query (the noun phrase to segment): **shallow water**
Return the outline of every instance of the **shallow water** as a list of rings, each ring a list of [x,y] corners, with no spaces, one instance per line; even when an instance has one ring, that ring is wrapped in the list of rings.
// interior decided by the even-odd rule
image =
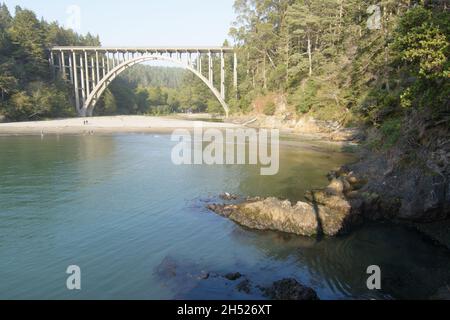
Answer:
[[[173,144],[168,135],[135,135],[16,137],[0,137],[0,299],[169,299],[178,298],[201,299],[242,299],[263,298],[256,285],[266,285],[285,277],[293,277],[314,288],[322,299],[413,298],[428,298],[450,281],[450,256],[447,250],[432,245],[415,232],[399,226],[373,224],[357,230],[349,236],[333,239],[312,239],[272,232],[257,232],[243,228],[206,210],[206,203],[216,201],[216,196],[224,191],[245,195],[277,196],[295,201],[303,199],[304,190],[326,186],[326,172],[352,160],[351,156],[339,152],[334,146],[297,139],[286,139],[281,148],[281,165],[279,174],[272,177],[259,176],[259,168],[251,166],[173,166],[170,157]],[[367,267],[376,264],[383,269],[383,290],[374,292],[366,289]],[[66,270],[69,265],[79,265],[82,271],[82,291],[66,290]],[[245,294],[234,289],[238,282],[226,281],[221,275],[238,271],[253,283],[251,294]],[[206,272],[210,275],[207,280],[200,280]]]

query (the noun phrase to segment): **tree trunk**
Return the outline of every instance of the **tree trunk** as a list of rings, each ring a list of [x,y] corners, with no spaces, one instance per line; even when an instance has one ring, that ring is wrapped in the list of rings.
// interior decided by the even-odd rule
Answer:
[[[267,89],[267,83],[266,66],[266,55],[264,55],[263,66],[263,85],[264,89]]]
[[[309,33],[307,38],[308,42],[308,50],[309,66],[309,76],[311,77],[313,73],[312,66],[312,54],[311,39]]]
[[[289,81],[289,68],[290,64],[289,45],[290,40],[289,38],[289,34],[287,35],[286,46],[286,80],[286,86],[288,85]]]

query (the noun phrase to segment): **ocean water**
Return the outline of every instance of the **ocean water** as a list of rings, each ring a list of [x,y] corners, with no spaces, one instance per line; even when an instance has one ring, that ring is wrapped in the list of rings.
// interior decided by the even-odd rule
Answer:
[[[262,177],[257,166],[175,166],[171,160],[171,151],[174,145],[169,135],[141,134],[118,134],[94,136],[16,136],[0,137],[0,299],[264,299],[257,286],[264,286],[286,277],[293,277],[316,290],[321,299],[427,299],[450,281],[450,254],[447,250],[435,246],[415,232],[404,227],[385,224],[369,224],[344,237],[316,239],[279,233],[248,230],[210,212],[205,208],[208,203],[220,201],[217,195],[227,192],[248,196],[275,196],[295,201],[302,200],[306,190],[325,186],[327,172],[353,160],[352,156],[326,144],[294,138],[284,139],[281,147],[279,175]],[[379,265],[382,270],[382,290],[372,292],[366,287],[368,265]],[[81,291],[68,291],[66,268],[74,264],[81,268]],[[250,293],[240,292],[236,287],[239,281],[228,281],[222,276],[230,272],[240,272],[252,285]]]

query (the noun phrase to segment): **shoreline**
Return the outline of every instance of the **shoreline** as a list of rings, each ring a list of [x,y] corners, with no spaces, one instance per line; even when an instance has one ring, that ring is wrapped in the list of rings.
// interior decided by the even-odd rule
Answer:
[[[264,126],[246,125],[235,121],[216,122],[218,121],[208,121],[208,119],[215,120],[207,115],[202,114],[194,115],[177,115],[167,116],[139,116],[135,115],[117,116],[109,116],[85,118],[78,118],[56,119],[37,121],[21,122],[0,123],[0,136],[54,135],[84,135],[107,134],[153,134],[157,133],[164,134],[169,134],[178,129],[182,129],[191,130],[200,125],[203,129],[240,129],[244,128],[253,129],[280,129],[280,135],[286,137],[301,138],[306,142],[320,142],[343,147],[349,146],[354,147],[360,144],[352,139],[335,139],[329,134],[322,132],[312,132],[308,130],[293,130],[286,126],[282,126],[270,128]],[[86,126],[83,121],[89,121]]]
[[[177,129],[192,129],[196,126],[201,126],[204,128],[215,128],[219,129],[236,128],[241,128],[242,126],[235,124],[229,123],[211,122],[192,119],[178,119],[171,117],[137,116],[107,116],[103,117],[79,118],[24,122],[0,123],[0,135],[6,136],[11,135],[62,134],[92,134],[101,133],[105,134],[124,133],[167,133]],[[87,120],[87,124],[83,123]]]

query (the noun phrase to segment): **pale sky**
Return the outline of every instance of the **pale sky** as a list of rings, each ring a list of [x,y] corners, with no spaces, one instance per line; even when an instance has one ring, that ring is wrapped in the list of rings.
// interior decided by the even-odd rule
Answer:
[[[84,34],[88,32],[99,35],[103,46],[220,46],[228,36],[228,31],[235,16],[233,8],[234,0],[124,0],[120,1],[112,0],[16,0],[0,0],[0,2],[6,3],[12,14],[16,5],[33,10],[39,18],[43,17],[49,21],[57,21],[63,26],[81,27],[76,31]],[[80,15],[80,19],[75,18]]]

